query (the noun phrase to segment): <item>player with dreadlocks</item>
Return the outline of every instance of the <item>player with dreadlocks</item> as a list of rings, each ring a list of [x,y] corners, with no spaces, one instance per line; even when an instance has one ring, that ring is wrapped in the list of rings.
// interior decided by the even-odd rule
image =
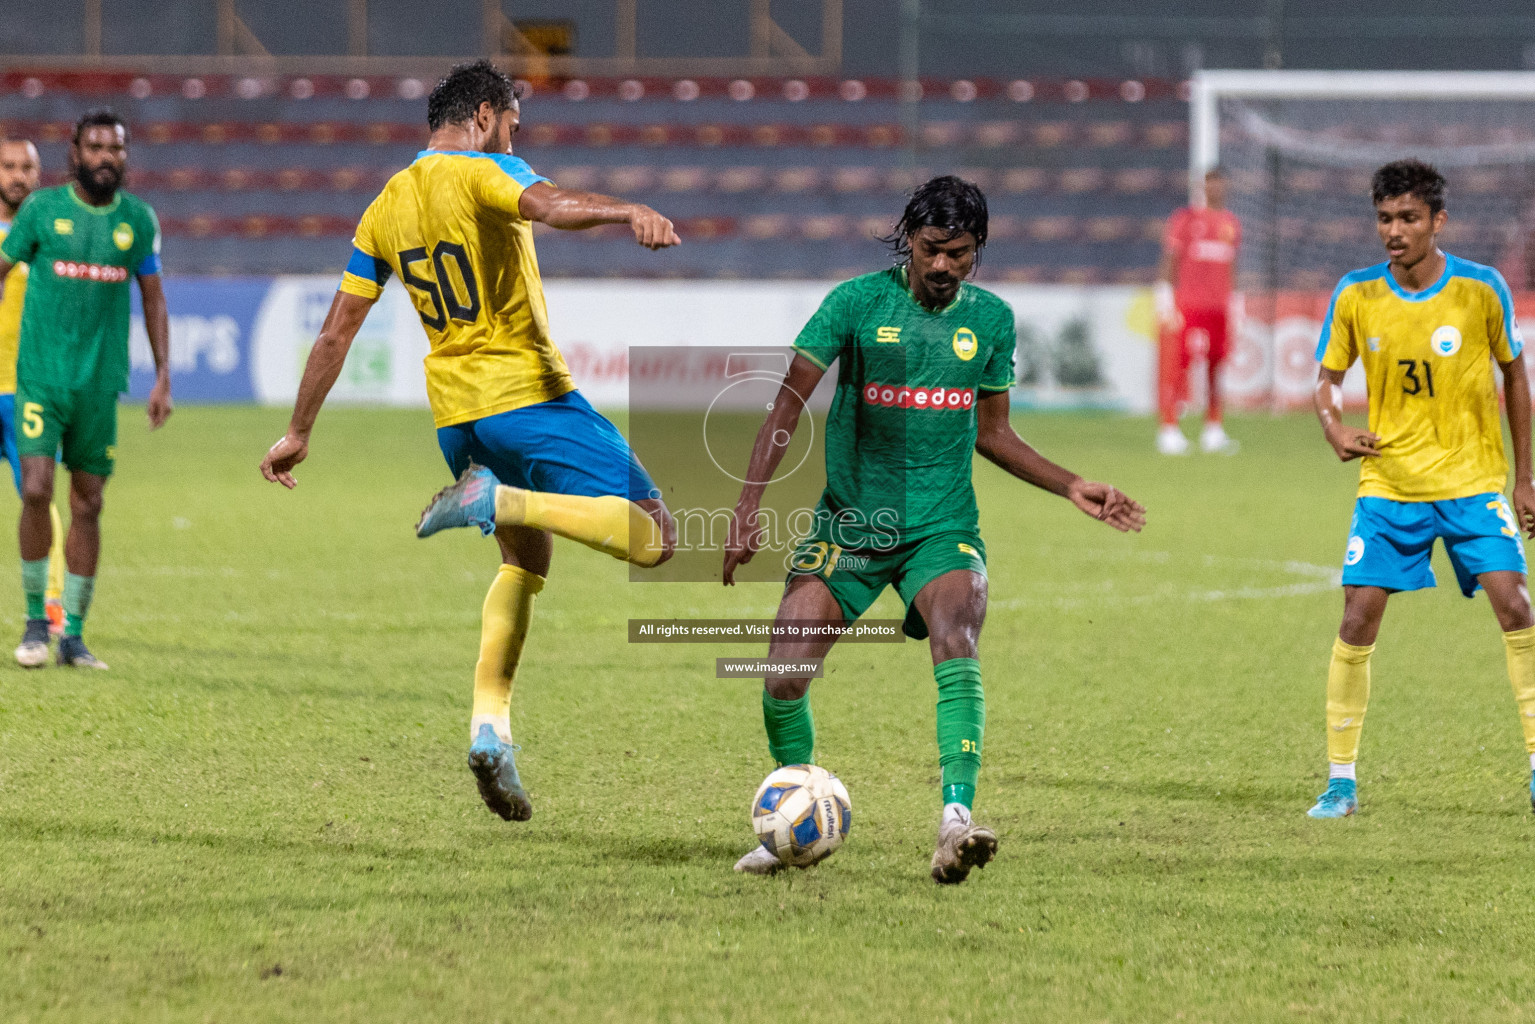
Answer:
[[[987,205],[980,188],[947,175],[918,187],[887,242],[896,254],[896,266],[844,282],[832,291],[794,342],[795,357],[754,445],[725,555],[723,579],[730,586],[736,568],[751,559],[762,539],[757,516],[763,494],[792,437],[806,400],[834,361],[839,364],[837,387],[826,425],[826,487],[816,510],[816,526],[792,553],[777,619],[852,623],[892,584],[906,605],[905,634],[929,641],[938,690],[937,729],[944,806],[931,874],[938,883],[959,883],[996,854],[997,836],[970,818],[982,751],[985,711],[977,644],[987,605],[986,549],[979,535],[971,453],[980,454],[1017,478],[1071,500],[1079,509],[1121,531],[1139,531],[1146,520],[1142,506],[1108,484],[1090,482],[1042,457],[1010,425],[1008,392],[1014,380],[1015,319],[1008,304],[967,281],[987,240]],[[770,755],[780,764],[813,763],[814,733],[806,677],[766,679],[763,708]],[[769,658],[820,659],[828,655],[836,637],[788,638],[775,631]],[[737,862],[737,871],[770,875],[782,865],[774,854],[760,846]]]

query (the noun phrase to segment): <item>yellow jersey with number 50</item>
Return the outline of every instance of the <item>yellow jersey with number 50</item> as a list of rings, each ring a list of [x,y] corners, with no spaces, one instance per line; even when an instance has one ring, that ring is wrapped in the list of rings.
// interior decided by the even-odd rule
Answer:
[[[0,394],[10,394],[16,392],[20,329],[29,269],[26,263],[17,263],[5,278],[3,294],[0,298]],[[0,242],[9,234],[10,222],[0,220]]]
[[[391,272],[400,276],[432,346],[424,361],[429,399],[437,427],[466,422],[553,399],[575,389],[567,367],[552,341],[530,223],[519,213],[518,202],[524,189],[544,179],[519,158],[503,153],[425,151],[392,178],[362,216],[340,291],[376,300]]]
[[[1493,361],[1505,365],[1521,355],[1522,342],[1509,289],[1496,269],[1448,255],[1442,276],[1419,293],[1403,290],[1384,263],[1345,275],[1334,292],[1316,353],[1324,368],[1342,372],[1361,359],[1367,380],[1370,430],[1379,436],[1379,456],[1361,458],[1359,495],[1403,501],[1439,501],[1504,490],[1508,474]]]

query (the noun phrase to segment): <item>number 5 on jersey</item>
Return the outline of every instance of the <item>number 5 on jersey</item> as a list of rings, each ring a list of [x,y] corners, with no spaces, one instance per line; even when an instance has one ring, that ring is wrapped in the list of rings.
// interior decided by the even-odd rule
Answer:
[[[23,404],[22,419],[22,432],[28,439],[34,439],[41,436],[45,428],[43,417],[43,407],[40,403],[32,402],[27,402]]]
[[[412,265],[429,261],[424,246],[398,252],[402,282],[411,289],[424,293],[435,311],[430,315],[417,305],[418,313],[424,325],[431,331],[442,331],[450,318],[458,321],[471,322],[477,319],[481,308],[479,291],[466,250],[460,244],[445,240],[437,243],[430,256],[431,267],[435,272],[435,277],[421,277],[412,269]],[[456,266],[459,282],[455,282],[449,271],[449,262]],[[460,284],[465,297],[460,299]]]

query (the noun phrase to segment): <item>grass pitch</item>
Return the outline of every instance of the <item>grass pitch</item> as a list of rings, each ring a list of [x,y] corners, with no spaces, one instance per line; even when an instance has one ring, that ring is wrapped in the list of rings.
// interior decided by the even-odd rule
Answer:
[[[1020,418],[1019,428],[1047,454],[1142,498],[1152,519],[1144,535],[1124,538],[984,464],[976,470],[994,601],[981,648],[990,714],[977,814],[1001,835],[999,859],[960,888],[941,889],[926,878],[938,809],[933,686],[925,646],[846,646],[813,689],[821,759],[849,784],[856,818],[849,844],[821,867],[768,880],[734,876],[731,862],[750,846],[747,802],[768,767],[756,683],[714,680],[713,658],[757,648],[625,644],[628,617],[771,615],[775,586],[632,585],[622,564],[560,541],[514,700],[514,729],[537,814],[518,826],[486,813],[463,762],[479,606],[495,565],[491,542],[465,535],[414,540],[414,514],[446,477],[425,412],[329,410],[294,494],[260,481],[255,465],[286,419],[281,410],[184,408],[160,434],[144,434],[141,409],[124,409],[120,472],[109,488],[103,566],[87,637],[111,673],[0,670],[0,1018],[7,1022],[700,1020],[1525,1021],[1535,1016],[1531,947],[1535,832],[1516,717],[1491,610],[1447,588],[1395,599],[1380,639],[1360,772],[1362,814],[1344,822],[1310,822],[1303,813],[1323,785],[1323,696],[1327,654],[1342,606],[1333,580],[1346,535],[1355,471],[1333,461],[1310,418],[1238,420],[1239,458],[1156,459],[1147,421],[1072,416]],[[871,614],[899,614],[891,594]]]

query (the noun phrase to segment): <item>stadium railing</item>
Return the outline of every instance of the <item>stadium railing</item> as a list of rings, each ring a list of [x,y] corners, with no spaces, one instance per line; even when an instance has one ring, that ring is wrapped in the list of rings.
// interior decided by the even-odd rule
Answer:
[[[543,234],[539,256],[552,276],[831,277],[868,267],[910,188],[933,173],[960,173],[987,188],[995,221],[984,273],[995,280],[1144,283],[1154,268],[1161,221],[1184,198],[1186,110],[1177,82],[924,81],[915,121],[896,81],[809,79],[578,79],[528,84],[517,151],[557,183],[623,194],[655,206],[677,219],[689,244],[660,260],[633,247],[620,231]],[[340,268],[355,219],[391,172],[409,162],[426,137],[422,101],[429,83],[413,78],[254,77],[15,71],[1,77],[0,119],[8,135],[37,140],[54,179],[60,177],[70,122],[86,107],[111,103],[131,122],[135,135],[131,186],[158,208],[173,246],[202,269],[224,273],[333,271]]]

